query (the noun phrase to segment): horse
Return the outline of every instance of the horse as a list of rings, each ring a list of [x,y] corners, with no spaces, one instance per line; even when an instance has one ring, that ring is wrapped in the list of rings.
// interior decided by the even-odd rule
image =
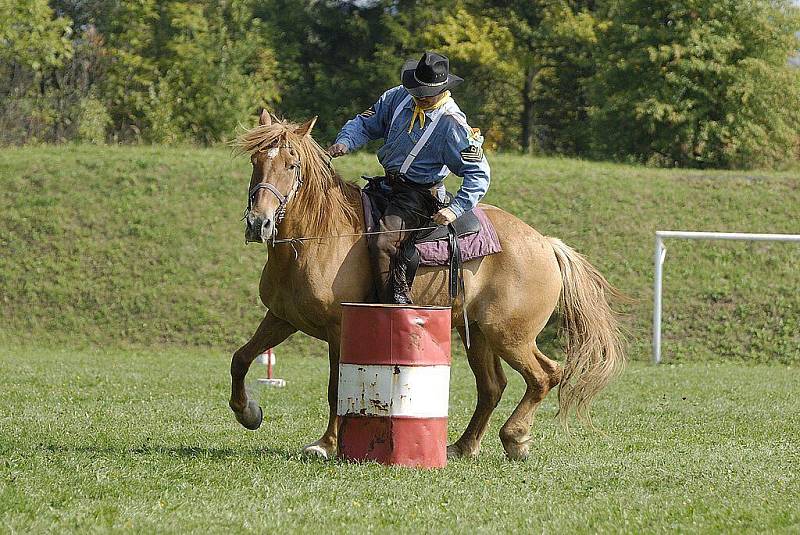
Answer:
[[[452,325],[465,340],[463,305],[467,313],[471,343],[465,352],[477,386],[477,403],[466,430],[447,450],[449,458],[477,456],[491,414],[500,400],[507,383],[502,361],[524,377],[525,393],[499,433],[507,458],[517,461],[529,457],[532,439],[530,431],[535,411],[550,390],[558,386],[559,415],[564,418],[573,413],[586,421],[591,401],[623,367],[625,356],[618,315],[611,306],[623,297],[586,258],[556,238],[545,237],[513,215],[489,204],[480,204],[498,233],[503,252],[463,263],[465,291],[453,304]],[[247,394],[244,379],[254,357],[298,331],[327,342],[329,358],[328,424],[321,438],[303,448],[303,454],[329,459],[337,455],[338,419],[336,410],[342,302],[367,302],[374,292],[359,186],[342,179],[332,167],[330,157],[310,136],[316,117],[300,125],[276,118],[263,110],[258,125],[243,132],[232,142],[239,154],[249,154],[252,166],[245,234],[246,241],[265,242],[268,253],[259,284],[260,299],[268,310],[250,339],[232,356],[230,407],[239,423],[253,431],[261,425],[264,410]],[[419,268],[411,293],[415,304],[450,306],[447,267]],[[565,345],[563,366],[545,355],[537,346],[537,338],[557,308]]]

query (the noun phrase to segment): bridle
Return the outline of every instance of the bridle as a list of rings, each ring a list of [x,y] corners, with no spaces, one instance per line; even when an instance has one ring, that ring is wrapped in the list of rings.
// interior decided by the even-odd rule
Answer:
[[[280,192],[273,184],[264,182],[259,183],[255,185],[249,190],[247,207],[244,213],[243,220],[249,215],[252,209],[256,194],[263,189],[270,191],[279,200],[279,205],[275,213],[275,222],[273,235],[277,233],[277,225],[281,223],[285,217],[287,205],[303,184],[302,173],[302,163],[298,153],[298,160],[289,168],[294,170],[295,180],[289,192],[285,195]],[[291,145],[288,143],[284,145],[269,148],[283,148],[292,149]],[[263,152],[263,149],[258,152]]]

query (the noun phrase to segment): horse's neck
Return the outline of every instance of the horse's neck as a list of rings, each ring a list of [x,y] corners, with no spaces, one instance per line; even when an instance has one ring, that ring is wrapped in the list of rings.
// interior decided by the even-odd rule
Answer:
[[[326,234],[321,234],[319,230],[310,225],[306,206],[291,201],[287,206],[286,216],[279,226],[277,236],[278,240],[298,239],[296,241],[279,243],[270,247],[267,271],[272,281],[271,285],[279,286],[296,296],[296,292],[306,292],[306,298],[324,300],[345,263],[354,261],[360,255],[350,256],[364,231],[362,214],[354,222],[341,214],[342,207],[328,202],[314,204],[323,207],[323,213],[339,210],[339,214],[329,213],[328,216],[332,218]],[[362,211],[360,195],[350,195],[345,197],[359,215]],[[295,287],[296,281],[301,281],[299,287]],[[320,292],[320,288],[326,289]]]

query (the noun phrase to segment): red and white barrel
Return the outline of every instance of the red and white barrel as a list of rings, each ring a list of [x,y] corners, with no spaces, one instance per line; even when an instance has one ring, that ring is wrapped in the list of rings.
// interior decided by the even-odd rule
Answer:
[[[338,392],[338,413],[340,417],[339,456],[350,460],[373,460],[385,464],[431,468],[444,467],[447,462],[447,424],[451,352],[451,315],[450,308],[388,305],[343,304]]]

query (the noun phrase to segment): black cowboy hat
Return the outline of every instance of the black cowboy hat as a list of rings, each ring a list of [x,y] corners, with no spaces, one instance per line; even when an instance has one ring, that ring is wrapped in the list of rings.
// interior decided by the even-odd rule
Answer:
[[[425,52],[420,60],[410,60],[405,63],[401,72],[402,84],[412,96],[422,98],[437,95],[460,84],[464,79],[449,73],[449,61],[447,57],[433,52]]]

